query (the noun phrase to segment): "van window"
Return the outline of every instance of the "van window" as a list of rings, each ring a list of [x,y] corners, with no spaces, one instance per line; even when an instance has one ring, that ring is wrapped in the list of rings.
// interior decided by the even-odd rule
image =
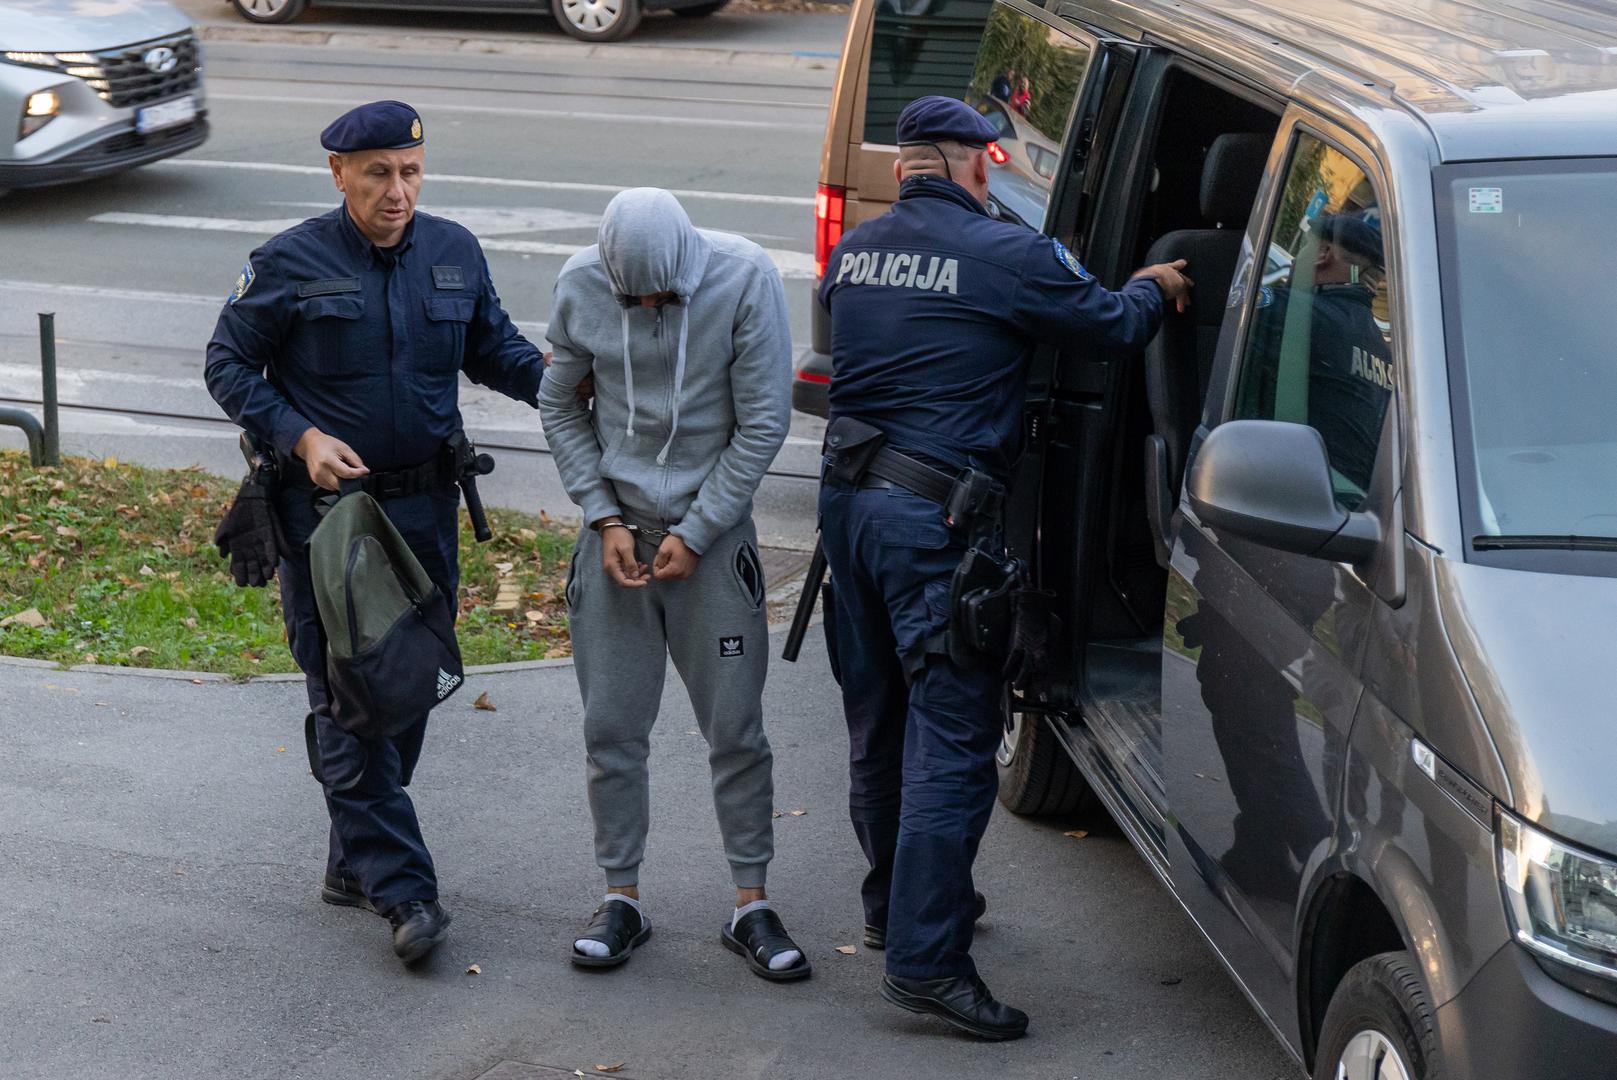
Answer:
[[[1617,278],[1617,253],[1605,226],[1617,178],[1617,162],[1583,159],[1568,161],[1491,162],[1452,167],[1440,175],[1441,238],[1451,356],[1458,359],[1460,461],[1470,461],[1477,548],[1554,547],[1553,538],[1617,538],[1617,503],[1611,478],[1617,473],[1617,364],[1612,363],[1610,312],[1601,301]]]
[[[966,99],[998,129],[998,153],[992,155],[989,180],[990,199],[1001,216],[1038,229],[1043,227],[1064,140],[1092,53],[1091,44],[1052,27],[1014,7],[997,3],[986,23]]]
[[[897,118],[904,106],[917,97],[936,94],[960,97],[970,82],[978,45],[992,0],[879,0],[874,18],[868,76],[863,141],[886,145],[894,143]]]
[[[1324,439],[1339,503],[1355,511],[1362,505],[1373,474],[1384,414],[1396,385],[1379,199],[1369,178],[1349,156],[1308,133],[1298,134],[1278,208],[1267,238],[1266,255],[1245,351],[1235,418],[1277,420],[1312,425]]]

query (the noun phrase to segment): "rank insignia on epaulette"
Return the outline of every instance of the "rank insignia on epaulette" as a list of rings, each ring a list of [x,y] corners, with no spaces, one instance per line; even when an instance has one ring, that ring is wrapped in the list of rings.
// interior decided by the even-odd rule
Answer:
[[[1091,276],[1074,255],[1057,239],[1051,237],[1051,242],[1057,258],[1072,274],[1081,280],[1089,280]]]
[[[256,277],[255,272],[249,259],[244,267],[236,282],[228,301],[232,305],[242,298],[251,286]]]

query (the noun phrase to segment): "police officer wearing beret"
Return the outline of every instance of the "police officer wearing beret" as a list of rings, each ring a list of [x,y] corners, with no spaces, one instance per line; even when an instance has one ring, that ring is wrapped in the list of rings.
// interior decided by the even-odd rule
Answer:
[[[306,721],[311,767],[323,787],[332,827],[322,897],[328,903],[374,910],[390,919],[395,954],[409,964],[446,939],[450,917],[439,903],[436,874],[406,789],[422,748],[427,716],[392,738],[361,739],[332,722],[325,673],[325,648],[306,553],[321,495],[355,484],[374,495],[444,596],[456,598],[458,492],[445,444],[462,429],[457,400],[459,374],[535,407],[544,368],[542,353],[519,333],[499,303],[480,244],[463,226],[415,210],[423,173],[423,127],[415,109],[393,100],[356,107],[333,122],[320,138],[344,204],[275,236],[252,253],[218,321],[207,351],[206,385],[227,414],[275,458],[281,478],[273,497],[239,501],[221,527],[220,546],[278,551],[280,586],[290,647],[305,675],[311,714]]]
[[[1102,288],[1057,240],[987,215],[988,145],[997,135],[985,119],[959,100],[929,96],[912,102],[898,118],[898,200],[890,212],[847,233],[831,254],[819,295],[832,317],[831,420],[820,503],[822,541],[837,592],[830,626],[852,745],[850,815],[870,867],[863,889],[867,946],[886,949],[882,997],[910,1011],[931,1013],[978,1037],[1009,1040],[1026,1032],[1027,1015],[995,1000],[978,975],[968,950],[985,901],[973,890],[971,868],[994,801],[997,779],[993,756],[1001,734],[1001,672],[962,664],[934,644],[949,624],[951,583],[968,539],[947,521],[942,503],[972,475],[989,491],[1008,480],[1019,442],[1027,370],[1036,343],[1140,351],[1157,331],[1166,303],[1184,303],[1190,284],[1181,263],[1143,268],[1117,293]],[[881,457],[866,463],[871,429],[885,436]]]

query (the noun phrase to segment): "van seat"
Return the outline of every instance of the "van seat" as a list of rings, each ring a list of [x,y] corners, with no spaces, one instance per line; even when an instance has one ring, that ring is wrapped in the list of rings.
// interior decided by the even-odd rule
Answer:
[[[1160,332],[1147,347],[1144,358],[1147,395],[1154,434],[1148,439],[1146,476],[1156,490],[1148,492],[1147,504],[1161,564],[1167,566],[1166,530],[1171,509],[1182,482],[1186,456],[1199,419],[1211,371],[1228,294],[1240,254],[1241,245],[1274,136],[1257,133],[1229,133],[1218,136],[1209,147],[1203,168],[1198,204],[1206,228],[1177,230],[1157,239],[1146,254],[1147,265],[1188,259],[1187,272],[1195,283],[1186,315],[1169,314]]]

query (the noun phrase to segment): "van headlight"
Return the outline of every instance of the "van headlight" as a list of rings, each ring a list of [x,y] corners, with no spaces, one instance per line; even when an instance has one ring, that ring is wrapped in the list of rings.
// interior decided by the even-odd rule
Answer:
[[[55,92],[46,90],[33,93],[25,99],[21,119],[18,138],[25,138],[37,131],[57,116],[60,111],[60,98]]]
[[[1502,811],[1498,819],[1499,867],[1507,906],[1517,940],[1533,952],[1591,974],[1617,980],[1617,862],[1568,846]]]

